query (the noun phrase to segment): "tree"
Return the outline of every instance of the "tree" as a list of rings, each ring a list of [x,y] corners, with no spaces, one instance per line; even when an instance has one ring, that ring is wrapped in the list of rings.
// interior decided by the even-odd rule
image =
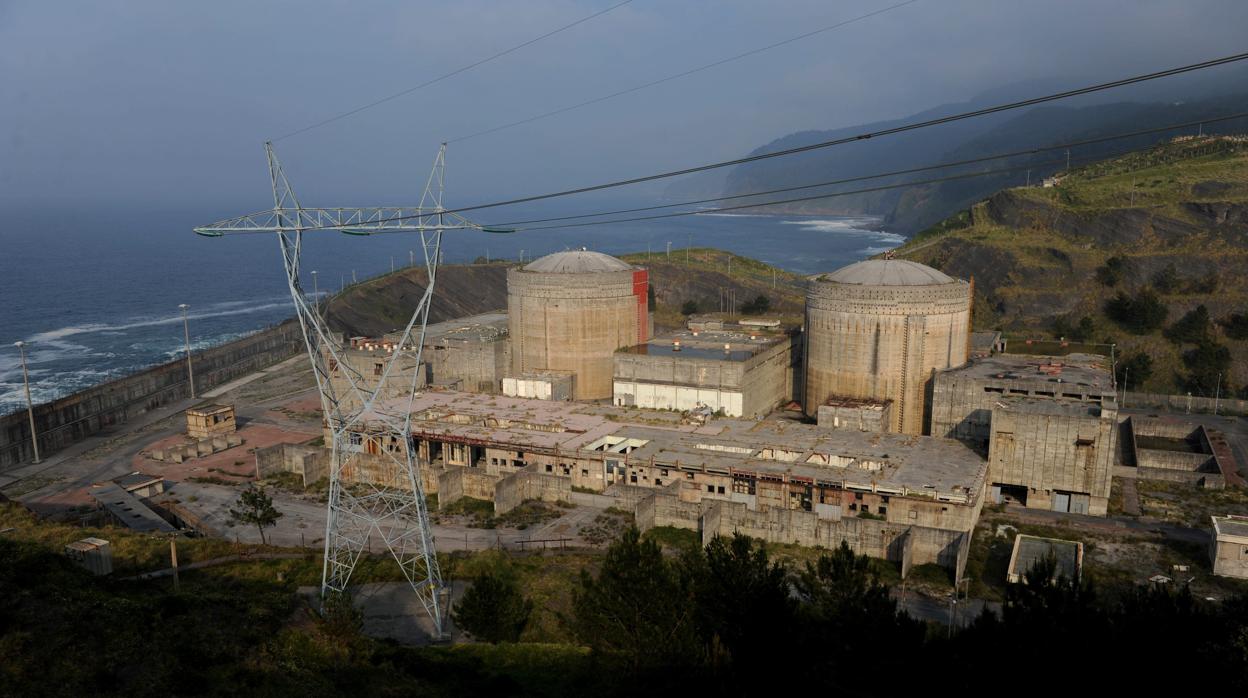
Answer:
[[[880,581],[866,556],[856,555],[843,540],[841,546],[829,554],[822,555],[815,563],[807,563],[806,568],[794,581],[802,628],[800,644],[813,671],[818,675],[834,675],[852,667],[855,672],[900,671],[917,655],[924,638],[925,626],[899,610],[888,586]],[[880,647],[889,647],[889,653],[878,652]]]
[[[761,294],[751,301],[747,301],[740,306],[740,312],[744,314],[762,314],[766,313],[770,310],[771,304],[770,299],[766,296]]]
[[[347,641],[357,638],[363,629],[363,613],[355,607],[352,598],[349,593],[338,591],[330,591],[323,597],[321,612],[322,626],[327,635],[342,641]]]
[[[1176,344],[1183,343],[1198,343],[1208,340],[1211,327],[1209,315],[1207,308],[1202,304],[1187,313],[1163,332],[1165,337]]]
[[[1125,329],[1135,334],[1147,334],[1161,327],[1168,314],[1168,308],[1151,289],[1145,288],[1133,296],[1121,291],[1112,299],[1105,303],[1105,314]]]
[[[1218,324],[1222,326],[1225,333],[1228,338],[1236,340],[1243,340],[1248,339],[1248,314],[1236,313],[1228,316],[1220,320]]]
[[[643,541],[636,526],[628,528],[608,549],[597,577],[582,569],[580,590],[574,590],[572,629],[577,638],[597,653],[618,659],[633,671],[691,664],[696,656],[697,639],[693,619],[694,605],[689,584],[664,557],[658,545],[652,541]]]
[[[1100,267],[1095,270],[1095,275],[1098,282],[1105,286],[1110,287],[1116,286],[1122,279],[1125,265],[1125,260],[1121,257],[1114,256],[1106,260],[1106,264]]]
[[[1231,355],[1228,347],[1207,339],[1183,354],[1183,362],[1189,371],[1184,381],[1188,390],[1196,394],[1211,397],[1220,391],[1224,393],[1230,392],[1228,373],[1231,361]]]
[[[647,284],[647,307],[649,311],[654,311],[657,304],[656,293],[653,285]]]
[[[1158,271],[1153,277],[1152,282],[1153,287],[1159,292],[1163,294],[1171,294],[1177,292],[1180,286],[1177,267],[1172,263]]]
[[[1128,389],[1132,386],[1139,386],[1143,384],[1152,376],[1153,366],[1151,356],[1142,352],[1136,352],[1120,360],[1115,367],[1115,373],[1116,381]]]
[[[746,536],[735,533],[731,538],[717,536],[703,549],[696,549],[682,558],[682,569],[691,581],[696,602],[696,626],[707,652],[717,659],[727,659],[735,669],[738,680],[750,680],[756,676],[755,668],[781,661],[787,650],[776,640],[791,629],[796,607],[786,571],[781,564],[770,562],[765,548]]]
[[[695,314],[700,310],[696,300],[688,300],[683,303],[681,310],[681,313],[687,316]]]
[[[491,643],[508,642],[518,642],[527,625],[533,609],[533,603],[523,596],[515,579],[506,569],[495,572],[488,572],[476,578],[454,609],[453,618],[457,625],[478,639]]]
[[[229,519],[234,522],[255,525],[259,532],[263,543],[267,543],[264,533],[265,528],[273,526],[284,515],[274,507],[272,499],[267,494],[264,487],[257,488],[249,485],[247,489],[242,492],[236,503],[237,508],[231,507],[229,511]]]

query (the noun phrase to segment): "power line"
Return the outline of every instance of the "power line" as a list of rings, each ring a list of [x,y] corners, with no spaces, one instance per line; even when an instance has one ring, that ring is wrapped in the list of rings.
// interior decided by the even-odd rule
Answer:
[[[646,89],[777,48],[915,3],[920,0],[908,0],[865,14],[764,46],[629,88],[571,105],[469,134],[449,139],[447,143],[461,142],[572,111]]]
[[[801,153],[920,129],[1093,93],[1232,63],[1248,59],[1248,52],[1229,56],[1047,95],[998,105],[948,116],[783,150],[677,170],[543,194],[445,210],[444,214],[460,213],[544,200],[620,187]],[[392,217],[373,222],[382,223],[410,219],[417,215]]]
[[[521,232],[605,225],[726,212],[795,203],[903,188],[1022,171],[1029,168],[1065,163],[1065,158],[1045,162],[1015,166],[908,182],[809,196],[715,208],[600,221],[595,221],[517,228],[515,232]],[[1129,149],[1102,156],[1075,159],[1074,162],[1097,162],[1105,157],[1116,157],[1134,152],[1139,149]]]
[[[1248,111],[1221,117],[1208,118],[1130,132],[973,158],[866,175],[782,188],[665,204],[584,214],[535,219],[490,223],[486,227],[504,227],[590,218],[673,208],[810,189],[948,168],[1077,147],[1175,130],[1188,127],[1239,119],[1248,118]]]
[[[543,40],[608,13],[632,2],[634,0],[624,0],[602,10],[557,28],[539,36],[444,74],[415,86],[390,95],[364,105],[274,138],[270,142],[277,142],[306,132],[362,112],[473,69]]]

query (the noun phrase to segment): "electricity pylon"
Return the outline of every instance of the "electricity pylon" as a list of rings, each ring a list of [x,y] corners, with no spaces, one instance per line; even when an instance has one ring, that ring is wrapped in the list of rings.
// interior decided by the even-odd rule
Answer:
[[[284,269],[319,389],[326,426],[333,436],[321,595],[347,591],[351,575],[373,534],[377,534],[402,569],[406,578],[432,620],[440,637],[446,614],[445,591],[436,556],[421,479],[421,463],[411,435],[412,404],[419,385],[421,352],[440,258],[442,233],[447,230],[482,229],[456,214],[443,213],[445,143],[440,148],[418,207],[304,208],[299,203],[270,142],[265,144],[274,203],[273,209],[195,228],[196,233],[214,238],[230,234],[271,233],[279,239]],[[375,384],[370,385],[350,360],[342,360],[345,349],[334,339],[314,306],[310,306],[299,281],[304,234],[314,231],[338,230],[355,236],[381,233],[418,233],[427,274],[426,289]],[[366,459],[374,469],[378,456],[391,475],[387,482],[344,482]],[[410,382],[401,385],[402,391],[387,390],[389,382],[410,381],[398,364],[411,367]],[[380,445],[376,453],[368,455],[366,443],[370,438]],[[368,432],[353,445],[351,433]]]

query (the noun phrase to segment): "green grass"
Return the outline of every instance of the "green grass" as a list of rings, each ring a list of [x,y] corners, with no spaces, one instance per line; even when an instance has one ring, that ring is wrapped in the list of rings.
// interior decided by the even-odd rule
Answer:
[[[699,532],[695,530],[665,526],[658,526],[650,529],[643,534],[643,539],[656,542],[666,551],[679,552],[701,545],[701,537]]]

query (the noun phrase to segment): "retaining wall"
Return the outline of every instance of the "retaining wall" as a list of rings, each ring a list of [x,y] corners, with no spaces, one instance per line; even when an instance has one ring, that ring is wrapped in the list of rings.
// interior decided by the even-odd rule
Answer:
[[[468,497],[487,501],[494,498],[496,485],[501,477],[493,475],[470,468],[458,467],[452,467],[441,473],[438,477],[438,510],[443,510],[464,497]]]
[[[529,469],[525,469],[502,478],[496,483],[493,497],[496,514],[503,514],[515,508],[527,500],[538,500],[548,502],[562,501],[567,503],[572,501],[571,479],[567,478],[539,473]]]
[[[255,450],[256,472],[258,478],[264,478],[279,472],[289,472],[300,475],[305,489],[322,478],[328,477],[328,468],[332,455],[330,450],[321,447],[284,443]]]
[[[34,407],[40,454],[44,457],[94,434],[125,423],[151,410],[189,397],[185,359],[178,359],[126,377],[107,382]],[[278,363],[305,349],[298,323],[292,320],[241,339],[193,354],[192,360],[196,387],[199,394],[235,379]],[[33,459],[27,412],[23,409],[0,417],[0,468]]]

